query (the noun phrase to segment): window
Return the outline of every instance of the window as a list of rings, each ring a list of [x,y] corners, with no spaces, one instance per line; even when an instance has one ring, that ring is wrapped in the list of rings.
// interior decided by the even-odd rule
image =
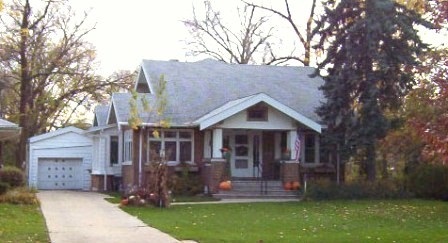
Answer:
[[[247,120],[250,121],[268,121],[268,108],[266,105],[260,104],[258,104],[254,106],[247,109]]]
[[[316,150],[315,135],[313,134],[305,134],[305,139],[304,137],[305,143],[305,163],[315,163],[315,148]]]
[[[110,136],[110,165],[114,165],[118,164],[118,149],[119,147],[118,136]]]
[[[128,130],[124,132],[123,152],[123,161],[126,162],[128,161],[132,161],[132,130]]]
[[[155,160],[159,156],[165,156],[166,160],[172,162],[193,162],[193,132],[185,130],[161,130],[158,137],[153,135],[153,131],[149,131],[149,140],[148,145],[149,157],[150,161]]]

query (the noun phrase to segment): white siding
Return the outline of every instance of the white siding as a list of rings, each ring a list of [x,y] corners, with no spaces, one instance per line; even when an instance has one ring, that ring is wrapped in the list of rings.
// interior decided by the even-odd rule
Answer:
[[[104,129],[94,136],[93,144],[93,148],[94,160],[92,164],[92,174],[98,175],[102,175],[107,174],[112,175],[121,176],[121,162],[120,151],[119,154],[119,163],[113,166],[110,165],[110,136],[118,136],[119,134],[117,128],[113,127],[113,128]],[[120,143],[119,141],[119,151],[121,150]]]

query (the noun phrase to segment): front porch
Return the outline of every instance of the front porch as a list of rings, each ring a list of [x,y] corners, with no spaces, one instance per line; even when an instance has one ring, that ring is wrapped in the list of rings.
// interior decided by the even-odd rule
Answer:
[[[303,186],[304,178],[333,177],[335,170],[329,160],[324,160],[325,156],[321,156],[320,135],[313,131],[302,128],[298,134],[297,129],[291,130],[232,129],[218,129],[206,131],[204,145],[209,145],[209,149],[205,146],[204,155],[212,157],[204,159],[202,170],[204,181],[207,191],[220,197],[239,197],[243,195],[247,197],[268,197],[275,196],[282,197],[298,196],[297,192],[286,191],[282,186],[287,182],[298,182]],[[220,182],[228,180],[232,181],[232,191],[223,191],[219,189]]]

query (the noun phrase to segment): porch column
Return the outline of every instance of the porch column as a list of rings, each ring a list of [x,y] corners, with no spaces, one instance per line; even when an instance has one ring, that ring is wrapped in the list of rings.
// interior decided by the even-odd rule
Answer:
[[[223,130],[221,129],[213,129],[213,133],[212,152],[212,158],[214,159],[218,159],[216,158],[222,159],[222,154],[221,150],[223,145]]]
[[[276,159],[278,159],[282,157],[282,151],[283,153],[281,146],[281,134],[280,132],[276,132],[274,136],[275,136],[274,139],[275,152],[274,157]]]
[[[289,161],[285,161],[282,165],[281,174],[283,182],[289,182],[300,181],[299,174],[299,161],[296,160],[296,154],[295,142],[297,138],[297,131],[295,130],[290,130],[287,135],[287,143],[289,148],[291,152],[291,157]],[[303,147],[303,141],[301,141],[301,147]],[[301,151],[298,152],[301,153]]]
[[[226,166],[226,159],[222,158],[222,154],[221,150],[223,145],[223,130],[219,128],[213,129],[212,136],[212,148],[211,171],[211,178],[210,182],[209,189],[211,193],[217,193],[219,190],[219,184],[224,178],[224,174]]]
[[[291,160],[294,161],[296,160],[296,154],[295,142],[297,138],[297,131],[295,130],[290,130],[287,136],[287,142],[289,149],[290,147],[291,155]],[[302,145],[301,147],[303,147]],[[299,152],[300,154],[300,151]]]
[[[204,149],[203,147],[204,154],[204,158],[212,158],[212,145],[211,136],[211,132],[210,130],[206,130],[205,132],[204,130]]]

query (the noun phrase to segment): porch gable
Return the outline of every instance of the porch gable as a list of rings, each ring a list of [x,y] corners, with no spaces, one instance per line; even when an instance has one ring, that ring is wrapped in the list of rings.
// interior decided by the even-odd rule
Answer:
[[[286,115],[294,120],[319,133],[321,133],[322,128],[320,124],[308,118],[291,108],[285,105],[273,98],[268,95],[263,93],[259,93],[254,95],[231,101],[212,111],[193,122],[199,125],[200,130],[206,129],[223,121],[228,118],[249,108],[257,104],[262,102]]]

